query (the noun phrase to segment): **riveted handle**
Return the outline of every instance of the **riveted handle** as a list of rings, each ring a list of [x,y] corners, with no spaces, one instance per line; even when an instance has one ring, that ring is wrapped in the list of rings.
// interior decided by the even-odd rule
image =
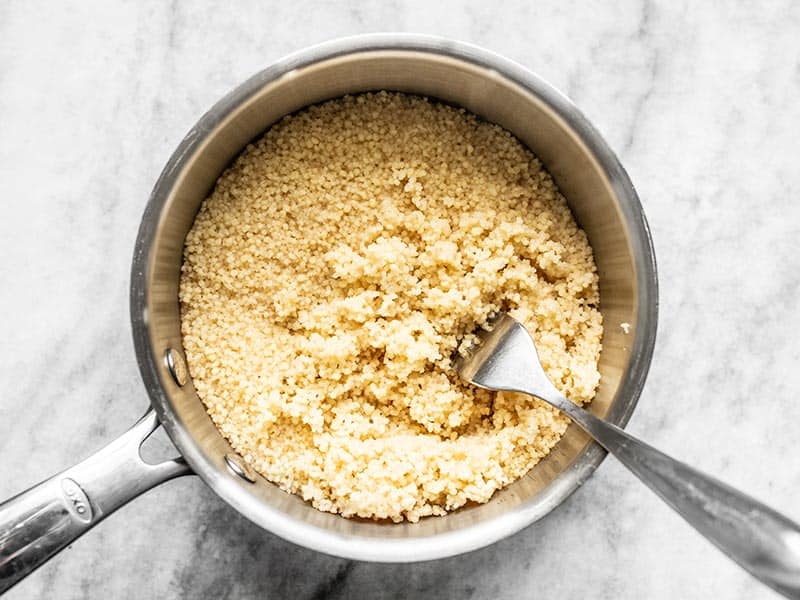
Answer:
[[[124,504],[160,483],[192,472],[181,457],[157,464],[148,464],[140,456],[140,446],[160,424],[152,408],[127,432],[82,462],[44,481],[0,504],[0,593],[7,590],[69,544]]]

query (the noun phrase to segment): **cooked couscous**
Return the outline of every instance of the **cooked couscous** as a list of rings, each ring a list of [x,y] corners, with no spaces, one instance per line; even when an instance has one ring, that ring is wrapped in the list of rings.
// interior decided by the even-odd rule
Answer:
[[[450,362],[459,342],[496,310],[508,310],[532,331],[544,368],[559,389],[578,404],[592,400],[599,378],[597,367],[602,331],[596,270],[589,244],[550,177],[533,154],[508,132],[462,110],[415,96],[383,92],[335,99],[283,119],[243,153],[218,181],[187,235],[180,288],[183,342],[194,385],[215,424],[237,452],[264,477],[326,511],[367,518],[415,521],[426,515],[441,515],[470,501],[487,502],[495,491],[518,479],[549,452],[567,427],[568,420],[543,403],[521,395],[488,392],[461,384]]]

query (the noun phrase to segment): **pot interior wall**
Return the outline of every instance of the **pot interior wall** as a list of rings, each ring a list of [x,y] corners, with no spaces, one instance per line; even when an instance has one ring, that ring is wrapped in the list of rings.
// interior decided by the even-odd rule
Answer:
[[[639,393],[624,390],[634,384],[627,380],[637,322],[637,269],[626,220],[624,194],[634,194],[601,170],[594,149],[558,113],[557,94],[545,100],[497,72],[465,60],[415,50],[377,50],[339,56],[290,70],[278,76],[268,69],[223,100],[191,133],[182,146],[184,153],[171,163],[153,194],[165,194],[160,214],[154,217],[153,246],[147,266],[146,313],[152,357],[161,357],[167,347],[181,348],[177,291],[184,238],[200,205],[221,172],[253,138],[283,116],[310,104],[350,93],[386,89],[431,96],[461,106],[512,131],[537,154],[555,178],[592,245],[601,277],[601,308],[606,325],[600,367],[603,381],[590,410],[622,424],[630,413]],[[278,515],[352,538],[423,538],[468,527],[512,511],[528,511],[534,518],[543,515],[578,483],[574,482],[589,475],[602,453],[573,425],[551,454],[523,478],[499,493],[487,505],[468,507],[444,517],[425,519],[417,524],[382,524],[346,519],[317,511],[298,498],[285,493],[262,479],[251,485],[230,474],[223,466],[223,456],[232,450],[213,426],[191,384],[178,389],[160,362],[156,363],[164,405],[153,399],[174,441],[190,463],[218,493],[261,525]],[[631,334],[625,334],[619,324],[631,323]]]

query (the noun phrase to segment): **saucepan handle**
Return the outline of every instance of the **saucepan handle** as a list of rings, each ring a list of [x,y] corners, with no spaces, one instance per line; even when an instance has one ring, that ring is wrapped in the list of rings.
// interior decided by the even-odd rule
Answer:
[[[124,504],[160,483],[191,472],[183,459],[178,458],[157,464],[145,463],[140,454],[140,446],[160,424],[152,408],[127,432],[82,462],[40,483],[0,504],[0,594],[7,590],[77,538]]]

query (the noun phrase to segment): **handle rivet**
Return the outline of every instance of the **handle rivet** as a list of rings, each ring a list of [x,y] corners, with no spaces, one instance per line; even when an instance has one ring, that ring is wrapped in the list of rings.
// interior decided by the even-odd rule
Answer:
[[[187,383],[189,375],[188,369],[185,361],[180,352],[172,348],[168,348],[165,352],[164,359],[165,364],[173,379],[177,385],[182,387]]]
[[[225,461],[230,471],[241,478],[251,483],[255,483],[256,479],[256,473],[241,457],[233,453],[229,453],[225,455]]]

